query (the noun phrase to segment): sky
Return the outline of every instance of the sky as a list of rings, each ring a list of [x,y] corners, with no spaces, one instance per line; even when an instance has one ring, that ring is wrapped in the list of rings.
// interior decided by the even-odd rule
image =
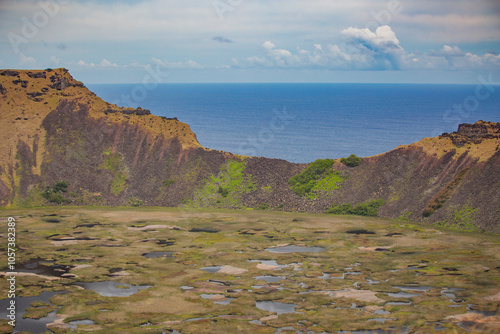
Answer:
[[[478,77],[492,76],[494,82],[500,82],[500,0],[250,0],[107,0],[103,1],[91,0],[0,0],[0,68],[37,69],[66,67],[75,78],[86,83],[134,83],[245,82],[426,83],[478,83]]]

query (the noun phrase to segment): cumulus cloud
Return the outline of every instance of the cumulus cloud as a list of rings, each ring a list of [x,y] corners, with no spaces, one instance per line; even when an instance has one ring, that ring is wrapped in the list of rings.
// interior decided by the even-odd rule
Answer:
[[[50,59],[50,60],[54,65],[59,66],[61,63],[61,58],[59,58],[55,56],[51,56]]]
[[[101,64],[100,62],[100,66],[105,67],[119,67],[119,65],[115,63],[113,63],[106,59],[102,59]]]
[[[341,31],[344,43],[323,45],[315,44],[308,50],[300,48],[292,51],[277,47],[272,41],[266,41],[262,44],[263,56],[254,56],[246,58],[246,65],[251,66],[301,68],[350,69],[361,70],[398,70],[421,69],[437,69],[460,70],[499,68],[500,64],[500,55],[493,53],[478,55],[464,52],[457,46],[444,45],[440,50],[421,54],[415,54],[404,49],[395,33],[390,26],[379,26],[375,31],[350,27]],[[238,62],[232,61],[236,66],[243,66]]]
[[[37,62],[35,58],[27,56],[22,53],[19,53],[19,61],[20,65],[25,66],[34,67],[32,68],[36,67]]]
[[[85,67],[93,67],[91,68],[95,67],[95,64],[91,62],[92,63],[88,63],[82,60],[80,60],[76,63],[80,66]]]
[[[204,68],[203,66],[192,60],[189,60],[185,62],[175,62],[163,61],[159,59],[155,58],[152,58],[152,60],[153,64],[157,65],[163,68],[172,69],[200,69]]]

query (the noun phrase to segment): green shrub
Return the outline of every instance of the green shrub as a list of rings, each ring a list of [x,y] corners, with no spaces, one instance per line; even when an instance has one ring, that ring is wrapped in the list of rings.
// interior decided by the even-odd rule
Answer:
[[[129,205],[134,207],[138,207],[143,205],[144,203],[144,201],[138,198],[134,197],[130,199],[129,198],[128,203]]]
[[[405,212],[405,213],[397,218],[397,221],[402,222],[408,222],[410,221],[410,217],[412,213],[413,212]]]
[[[257,208],[257,210],[269,210],[270,207],[269,204],[265,203],[261,203]]]
[[[310,198],[315,198],[314,194],[310,194],[316,191],[328,191],[340,188],[336,183],[340,183],[345,179],[341,177],[339,172],[334,171],[333,167],[334,159],[318,159],[312,163],[305,169],[301,173],[290,178],[288,182],[294,192],[299,196],[309,195]]]
[[[42,196],[42,197],[46,199],[50,202],[52,203],[61,204],[65,202],[69,202],[71,201],[65,199],[64,195],[60,192],[67,192],[67,189],[68,185],[66,181],[58,181],[53,187],[47,186],[45,190],[43,191]]]
[[[55,192],[67,192],[67,189],[68,185],[66,181],[59,181],[54,185],[53,190]]]
[[[348,158],[342,158],[340,162],[349,167],[355,167],[360,165],[361,163],[361,158],[357,157],[355,154],[351,154]]]
[[[58,192],[56,193],[52,193],[49,198],[49,201],[53,203],[59,204],[63,204],[61,203],[66,202],[66,200],[62,194]]]
[[[52,188],[47,186],[43,193],[42,192],[42,197],[43,197],[48,200],[49,200],[52,193]]]
[[[339,215],[342,214],[346,215],[348,214],[352,215],[369,216],[373,217],[378,216],[378,209],[386,203],[382,198],[377,200],[373,200],[365,203],[358,204],[354,207],[350,204],[339,204],[341,205],[334,204],[324,212],[326,213]]]
[[[219,186],[218,191],[218,193],[222,195],[222,197],[226,198],[229,194],[229,189],[225,188],[221,186]]]
[[[163,182],[163,186],[166,187],[168,187],[176,183],[176,180],[170,179],[165,179]]]

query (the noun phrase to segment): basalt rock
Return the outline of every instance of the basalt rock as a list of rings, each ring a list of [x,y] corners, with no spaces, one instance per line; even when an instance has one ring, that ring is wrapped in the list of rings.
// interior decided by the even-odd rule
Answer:
[[[479,144],[485,139],[493,139],[500,138],[500,123],[487,122],[481,121],[471,124],[463,123],[465,124],[460,124],[457,131],[452,133],[445,133],[440,136],[443,137],[450,137],[454,145],[458,147],[462,147],[470,143]]]

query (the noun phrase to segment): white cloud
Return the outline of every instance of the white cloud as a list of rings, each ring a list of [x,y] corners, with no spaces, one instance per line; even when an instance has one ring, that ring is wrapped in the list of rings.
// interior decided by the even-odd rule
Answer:
[[[267,41],[262,44],[264,56],[247,57],[247,66],[303,68],[347,69],[364,70],[406,70],[423,69],[460,70],[483,69],[497,69],[500,65],[500,56],[493,54],[478,55],[464,52],[457,46],[444,45],[439,51],[431,51],[426,54],[417,54],[406,51],[401,45],[399,40],[390,26],[380,26],[374,32],[368,29],[362,29],[351,27],[343,30],[341,34],[344,38],[344,42],[340,44],[329,44],[324,47],[320,44],[314,44],[311,50],[298,48],[296,52],[278,48],[273,42]],[[236,66],[241,63],[233,61]]]
[[[61,63],[61,58],[59,58],[55,56],[51,56],[50,59],[50,60],[54,65],[59,66]]]
[[[80,60],[76,63],[80,66],[85,67],[93,67],[91,68],[95,67],[95,64],[91,62],[92,63],[88,63],[82,60]]]
[[[36,59],[32,57],[26,56],[22,53],[19,53],[19,61],[20,65],[34,68],[35,66],[36,68],[37,63]]]
[[[175,62],[163,61],[159,59],[155,58],[152,58],[152,63],[161,67],[171,69],[201,69],[205,67],[192,60],[189,60],[185,62]]]
[[[100,64],[101,67],[118,67],[120,66],[115,63],[113,63],[106,59],[102,59],[102,60]]]

